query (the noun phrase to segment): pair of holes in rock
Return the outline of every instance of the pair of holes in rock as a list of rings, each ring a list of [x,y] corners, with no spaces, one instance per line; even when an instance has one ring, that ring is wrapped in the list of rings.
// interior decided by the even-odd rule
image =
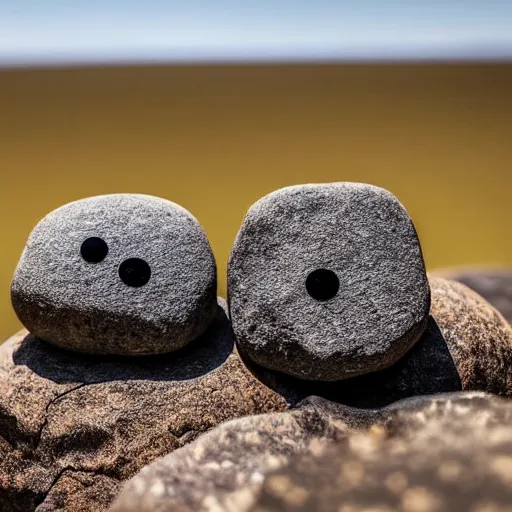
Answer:
[[[118,270],[119,276],[123,283],[131,287],[141,287],[148,283],[151,276],[151,270],[149,264],[141,258],[129,258],[121,263]],[[98,237],[90,237],[82,243],[80,252],[82,257],[86,262],[95,264],[99,263],[105,259],[108,253],[108,245],[104,240]]]

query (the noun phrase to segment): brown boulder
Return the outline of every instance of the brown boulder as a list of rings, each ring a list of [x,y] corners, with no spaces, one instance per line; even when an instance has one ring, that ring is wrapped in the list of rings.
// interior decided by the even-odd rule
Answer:
[[[246,369],[235,348],[230,324],[223,309],[219,307],[214,321],[206,333],[195,342],[180,351],[166,355],[131,358],[85,355],[66,351],[48,344],[22,331],[6,342],[0,351],[0,497],[0,511],[16,512],[65,510],[71,512],[86,510],[104,511],[115,494],[119,484],[156,458],[184,445],[201,433],[228,419],[265,412],[284,410],[287,406],[284,399],[261,383]]]
[[[505,318],[510,323],[512,323],[512,268],[508,267],[498,267],[494,268],[490,267],[456,267],[452,268],[434,270],[431,275],[445,278],[457,281],[467,286],[479,294],[497,309]]]
[[[464,510],[475,512],[509,512],[512,498],[512,402],[480,392],[463,392],[429,397],[406,399],[380,411],[351,410],[338,405],[338,415],[316,398],[301,410],[234,420],[215,429],[191,444],[153,463],[128,482],[114,503],[111,512],[302,512],[310,511],[327,512],[434,512]],[[348,429],[347,418],[351,416],[360,429]]]
[[[479,295],[460,283],[439,278],[430,278],[431,285],[436,297],[431,306],[431,313],[443,335],[460,377],[463,390],[481,390],[505,396],[512,396],[512,328],[504,319],[501,314]]]
[[[287,464],[298,454],[303,453],[326,441],[333,442],[354,427],[345,421],[344,412],[350,417],[351,409],[329,403],[324,409],[322,399],[315,399],[320,403],[284,413],[263,414],[229,421],[201,437],[191,445],[193,449],[177,450],[175,456],[161,458],[145,468],[127,484],[111,510],[117,512],[125,511],[136,512],[174,511],[185,512],[209,510],[215,511],[230,510],[241,512],[247,508],[247,492],[237,493],[238,489],[258,487],[264,474]]]

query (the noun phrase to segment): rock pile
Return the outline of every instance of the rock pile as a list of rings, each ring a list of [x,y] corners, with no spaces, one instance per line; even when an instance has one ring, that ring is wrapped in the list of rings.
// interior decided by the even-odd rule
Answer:
[[[228,305],[216,296],[216,266],[210,245],[198,221],[184,208],[163,199],[137,194],[116,194],[75,201],[52,212],[36,226],[28,240],[13,278],[11,293],[14,308],[25,329],[0,346],[0,512],[105,512],[128,480],[111,511],[120,512],[261,511],[379,512],[506,511],[512,499],[512,403],[496,395],[512,398],[512,326],[485,298],[507,315],[507,282],[493,275],[493,287],[457,274],[458,282],[427,274],[417,233],[407,211],[390,192],[368,184],[338,183],[288,187],[267,195],[250,208],[233,245],[228,264]]]

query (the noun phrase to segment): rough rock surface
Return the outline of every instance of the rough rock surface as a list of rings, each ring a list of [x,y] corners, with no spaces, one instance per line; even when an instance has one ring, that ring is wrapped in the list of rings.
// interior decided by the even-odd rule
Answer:
[[[7,341],[0,351],[0,512],[15,512],[46,511],[64,510],[70,512],[86,510],[103,511],[121,483],[154,459],[188,443],[201,433],[228,419],[265,412],[283,410],[287,407],[284,399],[256,380],[246,368],[236,352],[230,324],[223,309],[219,307],[214,321],[203,336],[183,349],[169,354],[134,359],[117,356],[94,356],[69,352],[42,341],[24,332]]]
[[[490,303],[512,324],[512,268],[508,267],[503,268],[467,267],[437,269],[429,274],[454,280],[466,285],[480,295]]]
[[[436,300],[432,302],[431,313],[443,335],[460,377],[463,390],[481,390],[501,395],[512,396],[512,327],[506,322],[501,314],[479,295],[462,284],[440,278],[433,278],[430,282],[433,290],[435,287]]]
[[[288,402],[293,405],[306,396],[314,394],[351,406],[368,408],[381,407],[406,397],[464,390],[479,390],[512,397],[512,328],[494,308],[477,294],[462,284],[433,276],[430,281],[432,303],[431,312],[427,329],[418,342],[396,363],[388,369],[336,382],[319,382],[303,381],[247,363],[252,372],[261,380],[287,398]]]
[[[344,420],[344,412],[350,409],[327,403],[324,411],[322,399],[315,399],[321,403],[284,413],[263,414],[230,421],[202,436],[192,444],[192,450],[178,450],[175,457],[166,456],[146,467],[125,486],[120,498],[115,501],[111,511],[136,511],[141,512],[223,510],[244,511],[246,492],[239,495],[236,489],[258,484],[264,473],[284,465],[297,454],[312,449],[327,439],[331,442],[343,436],[350,427]]]
[[[324,445],[324,449],[303,454],[286,467],[272,472],[265,476],[259,495],[249,510],[288,511],[301,511],[312,510],[326,512],[376,510],[388,512],[436,512],[447,511],[502,512],[512,510],[512,403],[490,396],[475,395],[428,400],[409,410],[393,409],[368,432],[351,436],[337,446]]]
[[[13,306],[20,320],[29,331],[40,338],[62,347],[87,353],[129,355],[165,353],[181,348],[204,332],[215,315],[216,303],[216,266],[208,240],[198,221],[185,209],[172,202],[151,196],[134,194],[113,194],[84,199],[67,204],[48,214],[32,231],[15,272],[11,293]]]
[[[398,360],[419,338],[427,326],[430,297],[422,253],[414,226],[405,209],[391,193],[375,186],[352,183],[297,185],[278,190],[257,201],[248,211],[231,251],[228,268],[228,300],[233,328],[240,351],[257,364],[301,379],[333,381],[386,368]]]
[[[366,416],[366,426],[358,430],[348,429],[343,421],[332,419],[332,405],[325,410],[316,398],[301,410],[236,420],[221,426],[189,445],[153,463],[126,484],[112,507],[112,512],[285,512],[298,511],[339,512],[442,512],[456,510],[476,512],[509,512],[512,501],[512,402],[480,392],[465,392],[404,400],[382,410],[371,411],[351,410],[337,405],[343,416]],[[325,424],[334,427],[334,434],[326,435]],[[315,431],[312,424],[325,426]]]

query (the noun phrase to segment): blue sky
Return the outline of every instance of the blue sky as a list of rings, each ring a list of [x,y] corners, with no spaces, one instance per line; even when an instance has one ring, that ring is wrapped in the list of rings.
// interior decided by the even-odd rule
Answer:
[[[241,0],[183,0],[179,1],[81,0],[0,0],[0,64],[69,62],[199,60],[264,59],[318,59],[476,57],[512,58],[512,0],[412,0],[404,1],[372,0],[310,0],[261,0],[257,1]]]

